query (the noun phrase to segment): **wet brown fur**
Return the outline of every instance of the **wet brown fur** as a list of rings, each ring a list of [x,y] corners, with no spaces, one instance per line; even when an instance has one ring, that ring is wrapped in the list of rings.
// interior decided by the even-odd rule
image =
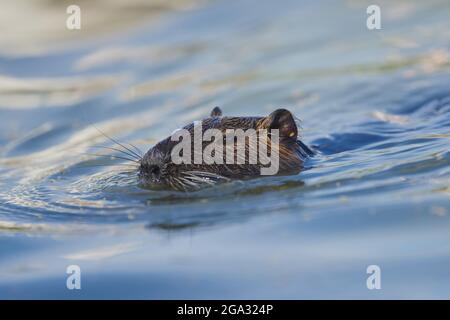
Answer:
[[[171,161],[171,150],[179,141],[172,141],[170,136],[157,144],[146,153],[142,159],[139,171],[140,184],[145,187],[160,187],[178,190],[190,190],[213,184],[218,180],[227,179],[247,179],[261,176],[259,171],[263,165],[259,162],[252,164],[248,162],[251,145],[247,138],[245,145],[245,164],[227,164],[225,159],[227,153],[225,140],[223,143],[223,164],[193,164],[194,150],[193,144],[194,124],[192,123],[182,128],[190,131],[192,144],[191,153],[191,164],[176,164]],[[304,160],[313,153],[298,138],[298,130],[294,118],[288,110],[278,109],[266,117],[223,117],[220,109],[215,107],[208,118],[202,120],[202,134],[208,129],[219,129],[225,137],[226,129],[255,129],[258,133],[258,129],[278,129],[280,135],[278,147],[279,157],[279,170],[277,175],[287,175],[299,173],[303,168]],[[273,147],[269,136],[266,143],[269,154]],[[237,141],[233,144],[235,159],[237,159]],[[202,150],[212,142],[203,141]]]

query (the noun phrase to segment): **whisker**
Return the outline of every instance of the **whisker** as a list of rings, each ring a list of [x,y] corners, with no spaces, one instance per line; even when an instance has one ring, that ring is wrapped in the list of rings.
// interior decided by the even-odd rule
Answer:
[[[229,180],[231,180],[223,176],[216,174],[204,171],[197,171],[193,170],[195,171],[186,171],[185,174],[189,174],[193,176],[202,177],[207,177],[216,179]]]
[[[174,181],[175,185],[178,185],[180,190],[181,188],[183,191],[187,191],[186,187],[185,187],[184,183],[177,178],[175,178]]]
[[[138,158],[133,154],[129,153],[120,149],[112,147],[100,146],[92,146],[92,148],[102,148],[112,150],[119,152],[120,152],[129,156],[133,158],[134,159],[139,160],[142,158]]]
[[[137,163],[138,164],[140,164],[140,162],[135,160],[136,159],[130,159],[126,157],[124,157],[113,155],[94,154],[88,153],[81,153],[82,155],[86,155],[102,157],[113,158],[125,160]]]
[[[212,183],[211,180],[204,180],[209,178],[210,177],[205,177],[197,176],[190,174],[186,174],[185,173],[184,178],[200,182],[203,182],[211,184]]]
[[[138,166],[130,164],[108,164],[90,165],[78,164],[78,166],[83,167],[120,167],[124,166],[137,169],[138,167]]]
[[[194,186],[196,185],[192,183],[192,182],[185,178],[179,177],[178,179],[182,181],[186,184]]]
[[[129,142],[127,142],[127,144],[134,148],[139,154],[141,159],[143,157],[143,153],[141,149],[140,149],[136,146],[133,144]]]
[[[208,178],[202,178],[198,176],[186,175],[185,174],[184,178],[189,180],[196,181],[202,183],[206,183],[210,185],[211,185],[215,184],[210,180],[205,180]]]
[[[182,178],[178,178],[175,180],[177,180],[179,184],[183,189],[183,190],[187,192],[188,191],[190,190],[187,188],[187,184],[186,181],[183,181]]]
[[[169,183],[173,188],[181,191],[182,190],[187,191],[183,184],[178,178],[172,177],[168,180]]]
[[[97,127],[96,128],[95,124],[92,124],[99,132],[107,138],[109,139],[123,148],[135,155],[140,159],[141,159],[141,156],[134,151],[128,148],[121,143],[111,137],[110,137],[103,132]]]

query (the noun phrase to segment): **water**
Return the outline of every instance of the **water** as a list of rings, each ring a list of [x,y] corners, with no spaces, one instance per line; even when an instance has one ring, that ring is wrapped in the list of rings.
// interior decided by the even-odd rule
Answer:
[[[125,11],[120,5],[97,11],[110,18],[111,23],[96,25],[94,17],[81,31],[67,31],[63,25],[43,32],[39,23],[59,8],[57,3],[37,2],[36,26],[27,27],[31,35],[1,35],[0,65],[0,298],[431,298],[450,298],[450,151],[450,5],[445,1],[382,1],[382,31],[369,31],[366,27],[366,2],[300,1],[265,2],[249,0],[238,3],[226,1],[179,3],[180,7],[152,10],[138,1],[137,10]],[[220,105],[226,115],[266,115],[280,106],[287,107],[303,120],[302,141],[319,149],[319,154],[307,162],[308,169],[297,176],[278,177],[231,183],[193,193],[143,190],[137,187],[133,168],[119,159],[99,158],[85,153],[109,153],[93,146],[114,146],[99,130],[121,141],[133,143],[144,151],[178,127],[207,115],[215,105]],[[82,271],[82,290],[66,290],[66,266],[78,264]],[[366,289],[366,267],[377,264],[382,270],[382,290]],[[24,10],[10,8],[5,17],[18,22]]]

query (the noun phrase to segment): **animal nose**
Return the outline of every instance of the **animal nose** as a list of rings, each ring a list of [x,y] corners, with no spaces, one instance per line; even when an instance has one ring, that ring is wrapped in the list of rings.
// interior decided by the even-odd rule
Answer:
[[[159,179],[161,174],[161,171],[159,166],[155,165],[151,165],[149,168],[149,172],[153,179]]]

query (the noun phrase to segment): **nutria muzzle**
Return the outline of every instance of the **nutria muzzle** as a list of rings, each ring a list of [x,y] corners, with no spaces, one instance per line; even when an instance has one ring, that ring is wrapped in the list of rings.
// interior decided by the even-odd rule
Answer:
[[[164,188],[185,191],[194,190],[232,179],[248,179],[268,175],[290,175],[299,173],[302,169],[306,158],[314,154],[298,137],[298,128],[292,113],[285,109],[277,109],[266,117],[223,117],[220,109],[216,106],[211,113],[210,117],[188,125],[174,132],[174,134],[158,143],[145,154],[140,163],[139,172],[139,185],[145,188],[156,189]]]

